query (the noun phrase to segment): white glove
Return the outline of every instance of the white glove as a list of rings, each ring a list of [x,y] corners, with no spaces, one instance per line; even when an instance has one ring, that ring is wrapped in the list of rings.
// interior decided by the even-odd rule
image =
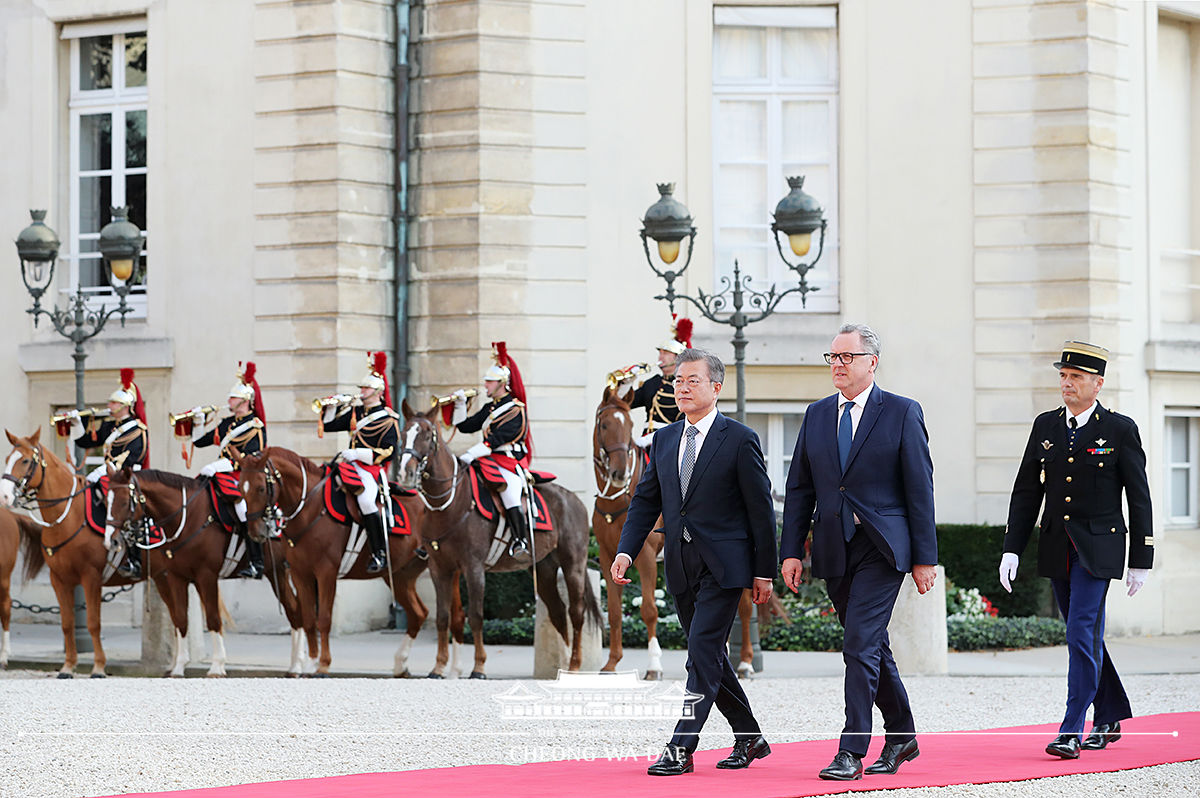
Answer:
[[[644,449],[649,447],[654,436],[655,432],[650,432],[642,436],[635,438],[634,442],[639,447]]]
[[[467,399],[464,389],[458,389],[452,393],[456,407],[460,405],[465,406]]]
[[[115,530],[111,525],[106,525],[104,535],[104,546],[106,550],[112,550],[112,541]]]
[[[630,378],[618,384],[617,389],[617,396],[623,400],[633,389],[633,380]]]
[[[360,462],[366,464],[374,464],[374,451],[369,448],[355,448],[342,451],[342,459],[349,462]]]
[[[67,414],[70,420],[70,429],[72,438],[78,438],[85,434],[85,428],[83,424],[81,416],[78,410],[70,410]]]
[[[1019,559],[1017,554],[1013,553],[1004,553],[999,566],[999,581],[1006,591],[1012,593],[1011,581],[1016,578]]]
[[[190,413],[196,423],[203,423],[205,415],[204,410],[202,406],[196,406],[191,409]]]
[[[338,410],[338,405],[329,405],[324,410],[322,418],[323,423],[329,423],[337,416]]]
[[[1144,584],[1149,574],[1149,569],[1135,568],[1129,568],[1127,571],[1126,584],[1128,588],[1128,596],[1131,597],[1137,593]]]
[[[466,465],[477,459],[491,453],[490,447],[488,447],[486,443],[480,442],[469,448],[460,458]]]

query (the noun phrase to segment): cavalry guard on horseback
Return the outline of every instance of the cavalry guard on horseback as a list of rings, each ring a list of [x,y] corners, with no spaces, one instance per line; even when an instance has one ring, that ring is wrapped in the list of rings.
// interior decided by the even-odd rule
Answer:
[[[635,383],[649,371],[644,364],[637,364],[608,374],[609,384],[616,392],[617,396],[628,403],[631,408],[646,408],[647,420],[642,435],[634,441],[643,449],[648,449],[656,430],[677,421],[683,417],[676,404],[673,382],[677,356],[691,346],[692,322],[686,318],[680,318],[672,325],[672,336],[657,347],[660,373],[648,377],[635,387]]]
[[[199,406],[192,409],[193,426],[192,437],[193,444],[198,447],[218,446],[220,457],[200,470],[200,475],[213,478],[218,493],[231,502],[240,524],[238,532],[243,535],[247,546],[248,564],[236,573],[236,577],[259,579],[264,573],[262,545],[245,534],[246,504],[238,486],[238,471],[234,463],[246,455],[256,454],[266,448],[266,425],[261,393],[256,378],[256,364],[247,361],[244,371],[239,374],[228,395],[228,405],[231,415],[217,420],[211,408]]]
[[[462,390],[456,391],[452,423],[459,431],[467,433],[482,431],[482,440],[470,448],[460,459],[466,464],[478,460],[489,483],[503,481],[505,488],[499,492],[506,519],[512,531],[509,555],[515,557],[528,553],[529,519],[522,507],[522,496],[529,484],[528,469],[532,446],[525,401],[525,389],[516,365],[507,352],[505,342],[493,342],[495,363],[485,371],[483,379],[489,402],[471,416],[467,417],[467,393]]]
[[[70,434],[76,446],[83,449],[103,447],[104,461],[87,475],[87,482],[106,495],[108,468],[119,469],[125,466],[138,469],[148,466],[149,456],[145,408],[140,390],[133,381],[134,371],[130,368],[122,368],[120,374],[120,386],[109,396],[106,419],[97,411],[85,412],[90,417],[86,430],[82,413],[74,409],[59,417],[69,422]],[[132,579],[141,578],[140,556],[132,556],[132,552],[127,545],[125,557],[118,569],[122,575]],[[111,548],[114,530],[110,523],[105,523],[105,546]]]
[[[359,383],[360,397],[330,397],[342,400],[325,406],[321,420],[324,430],[351,432],[350,448],[339,452],[338,458],[352,467],[353,477],[345,468],[338,471],[345,488],[355,494],[372,553],[367,568],[369,575],[386,569],[386,529],[377,501],[382,486],[384,493],[384,505],[390,512],[386,468],[396,453],[399,440],[399,415],[393,410],[386,375],[387,360],[385,352],[375,352],[370,362],[369,371]]]

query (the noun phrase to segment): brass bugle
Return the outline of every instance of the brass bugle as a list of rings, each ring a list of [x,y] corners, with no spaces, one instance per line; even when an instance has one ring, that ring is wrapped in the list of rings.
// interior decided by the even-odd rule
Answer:
[[[454,394],[443,396],[433,396],[431,402],[431,407],[440,407],[450,405],[456,403],[456,398]],[[478,395],[478,390],[474,388],[463,389],[466,399],[472,399]]]
[[[193,413],[191,409],[177,413],[169,413],[169,420],[172,427],[181,421],[192,417]],[[202,406],[198,409],[202,412],[206,419],[219,412],[219,408],[215,406]]]
[[[630,378],[649,372],[651,369],[650,364],[642,362],[633,364],[624,368],[615,370],[606,375],[606,383],[610,389],[615,390],[620,383]]]
[[[111,414],[108,408],[86,408],[78,412],[82,421],[86,422],[91,419],[108,418]],[[69,422],[73,410],[51,415],[51,423],[56,424]]]
[[[353,406],[361,403],[361,397],[348,394],[338,394],[330,396],[317,398],[312,401],[311,406],[314,413],[320,414],[325,409],[331,406],[335,406],[348,405]]]

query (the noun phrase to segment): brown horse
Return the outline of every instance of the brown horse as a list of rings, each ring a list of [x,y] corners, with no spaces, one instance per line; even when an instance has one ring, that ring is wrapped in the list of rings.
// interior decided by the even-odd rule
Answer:
[[[152,469],[134,471],[127,469],[110,470],[111,526],[122,531],[127,545],[148,532],[151,521],[163,532],[164,543],[144,551],[149,572],[167,608],[176,631],[176,644],[170,676],[183,677],[188,660],[188,584],[196,585],[212,646],[212,658],[208,677],[224,677],[226,659],[218,580],[227,577],[245,562],[246,554],[234,545],[238,542],[220,527],[207,481]],[[267,578],[290,619],[299,618],[294,599],[281,569],[267,567]]]
[[[635,428],[630,406],[606,387],[595,417],[593,436],[593,467],[598,490],[592,518],[593,531],[597,541],[602,575],[605,579],[610,633],[609,658],[602,671],[614,671],[622,658],[623,586],[612,582],[610,570],[616,554],[625,517],[643,470],[643,454],[634,441]],[[655,593],[658,571],[657,559],[664,545],[663,535],[656,531],[649,536],[634,561],[641,586],[641,615],[647,629],[649,662],[645,675],[646,680],[662,679],[661,648],[657,639],[658,614]]]
[[[29,535],[35,535],[40,531],[32,520],[17,514],[6,508],[0,508],[0,630],[0,670],[6,667],[11,654],[10,629],[12,604],[11,591],[11,575],[15,565],[20,542],[23,538],[22,529]]]
[[[102,587],[133,584],[116,572],[114,559],[105,548],[102,537],[86,529],[84,503],[88,500],[85,482],[65,463],[41,445],[39,428],[25,439],[6,431],[7,438],[14,448],[5,461],[3,479],[0,483],[0,505],[28,510],[40,530],[21,530],[22,537],[37,537],[27,545],[26,575],[32,577],[45,564],[49,565],[51,583],[59,604],[65,656],[58,678],[71,678],[78,660],[74,636],[74,587],[81,585],[85,596],[87,624],[94,651],[92,678],[104,678],[107,662],[100,636]]]
[[[475,657],[471,678],[483,678],[486,658],[483,637],[483,597],[486,571],[501,572],[528,569],[531,557],[512,558],[506,550],[488,565],[496,525],[474,511],[467,468],[445,445],[438,427],[439,407],[419,415],[405,401],[401,404],[406,423],[401,436],[400,480],[403,485],[417,490],[429,512],[425,517],[421,533],[429,548],[429,565],[435,584],[437,599],[438,656],[431,678],[441,678],[448,656],[447,632],[452,597],[458,593],[458,572],[465,577],[468,596],[468,616],[473,633]],[[602,622],[598,603],[587,579],[588,526],[586,508],[573,493],[555,484],[543,484],[540,489],[553,522],[553,531],[532,533],[531,550],[536,553],[535,583],[549,618],[570,650],[569,669],[578,670],[582,661],[581,638],[585,614],[599,626]],[[560,565],[566,584],[570,606],[565,608],[556,584]],[[569,613],[571,632],[566,628]]]
[[[416,637],[429,612],[415,591],[415,580],[425,568],[424,560],[415,556],[424,509],[417,497],[401,497],[400,501],[408,513],[413,534],[387,536],[390,568],[373,575],[366,572],[370,551],[365,545],[359,553],[346,553],[352,528],[331,517],[326,508],[322,492],[329,477],[323,467],[288,449],[271,446],[259,454],[245,456],[240,462],[241,486],[246,499],[249,534],[257,540],[270,540],[273,532],[279,529],[281,545],[297,595],[305,629],[309,631],[309,655],[318,661],[317,676],[328,675],[331,662],[330,639],[333,606],[338,579],[388,579],[396,602],[406,610],[407,632],[394,657],[393,672],[396,677],[408,676],[407,659]],[[457,641],[462,643],[462,604],[458,604]],[[348,501],[351,518],[357,517],[357,504]],[[315,645],[319,635],[320,656]]]

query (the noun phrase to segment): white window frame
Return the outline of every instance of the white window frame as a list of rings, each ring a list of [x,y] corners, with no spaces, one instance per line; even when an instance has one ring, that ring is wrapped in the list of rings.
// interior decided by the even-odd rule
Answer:
[[[1194,527],[1200,525],[1200,409],[1177,409],[1167,408],[1164,413],[1164,426],[1163,465],[1164,469],[1163,490],[1164,515],[1168,525]],[[1173,515],[1172,477],[1174,472],[1182,469],[1188,472],[1189,505],[1187,514],[1182,516]],[[1188,419],[1188,460],[1175,460],[1169,426],[1172,419]]]
[[[759,401],[746,403],[746,414],[767,415],[767,428],[765,435],[760,432],[760,440],[763,447],[768,475],[771,481],[773,493],[780,497],[784,495],[788,468],[784,462],[792,456],[796,441],[795,437],[787,441],[784,434],[784,415],[799,415],[802,422],[810,403],[802,402],[781,402]],[[736,401],[723,400],[719,402],[719,411],[732,418],[736,413]]]
[[[766,249],[766,281],[752,280],[749,288],[763,292],[773,283],[782,290],[796,285],[799,277],[781,260],[770,228],[774,206],[790,191],[785,179],[793,173],[806,174],[808,164],[783,166],[782,111],[785,102],[826,101],[829,107],[827,161],[812,161],[829,170],[829,196],[818,196],[828,223],[821,258],[807,276],[809,284],[821,289],[808,295],[803,306],[796,296],[783,300],[777,311],[785,313],[840,311],[838,195],[840,146],[839,113],[840,85],[837,10],[834,6],[801,7],[714,7],[714,42],[717,27],[758,27],[767,29],[767,78],[759,79],[721,80],[715,73],[717,66],[714,58],[712,113],[714,122],[712,164],[714,197],[721,194],[720,168],[724,164],[760,165],[766,168],[765,204],[768,216],[749,227],[737,226],[741,230],[760,230]],[[767,137],[766,160],[722,160],[716,135],[721,101],[765,102]],[[785,80],[778,73],[782,28],[832,28],[835,45],[830,52],[829,74],[833,76],[833,84]],[[712,248],[714,263],[713,290],[719,292],[725,287],[722,278],[732,277],[733,263],[723,252],[722,227],[734,227],[714,218]],[[809,263],[817,251],[817,233],[810,253],[799,260],[784,246],[790,260]]]
[[[80,232],[81,193],[80,182],[82,178],[108,176],[110,180],[111,203],[114,208],[126,205],[126,177],[148,174],[148,167],[126,167],[126,114],[139,111],[148,113],[148,86],[125,87],[125,34],[146,35],[146,20],[82,23],[64,26],[62,38],[69,41],[70,73],[69,120],[69,158],[70,180],[69,198],[70,228],[64,259],[68,266],[69,286],[61,292],[72,296],[79,287],[82,261],[99,259],[99,254],[82,253],[82,242],[99,240],[99,232],[84,234]],[[80,39],[99,36],[113,36],[113,72],[111,89],[81,90]],[[110,170],[80,171],[81,117],[108,113],[112,117]],[[146,278],[143,284],[132,287],[126,301],[133,309],[128,318],[145,318],[147,314],[147,298],[149,267],[147,252],[143,249],[141,256],[146,269]],[[89,286],[82,289],[92,310],[104,305],[110,308],[116,304],[116,295],[111,286]],[[143,240],[148,232],[142,229]]]

